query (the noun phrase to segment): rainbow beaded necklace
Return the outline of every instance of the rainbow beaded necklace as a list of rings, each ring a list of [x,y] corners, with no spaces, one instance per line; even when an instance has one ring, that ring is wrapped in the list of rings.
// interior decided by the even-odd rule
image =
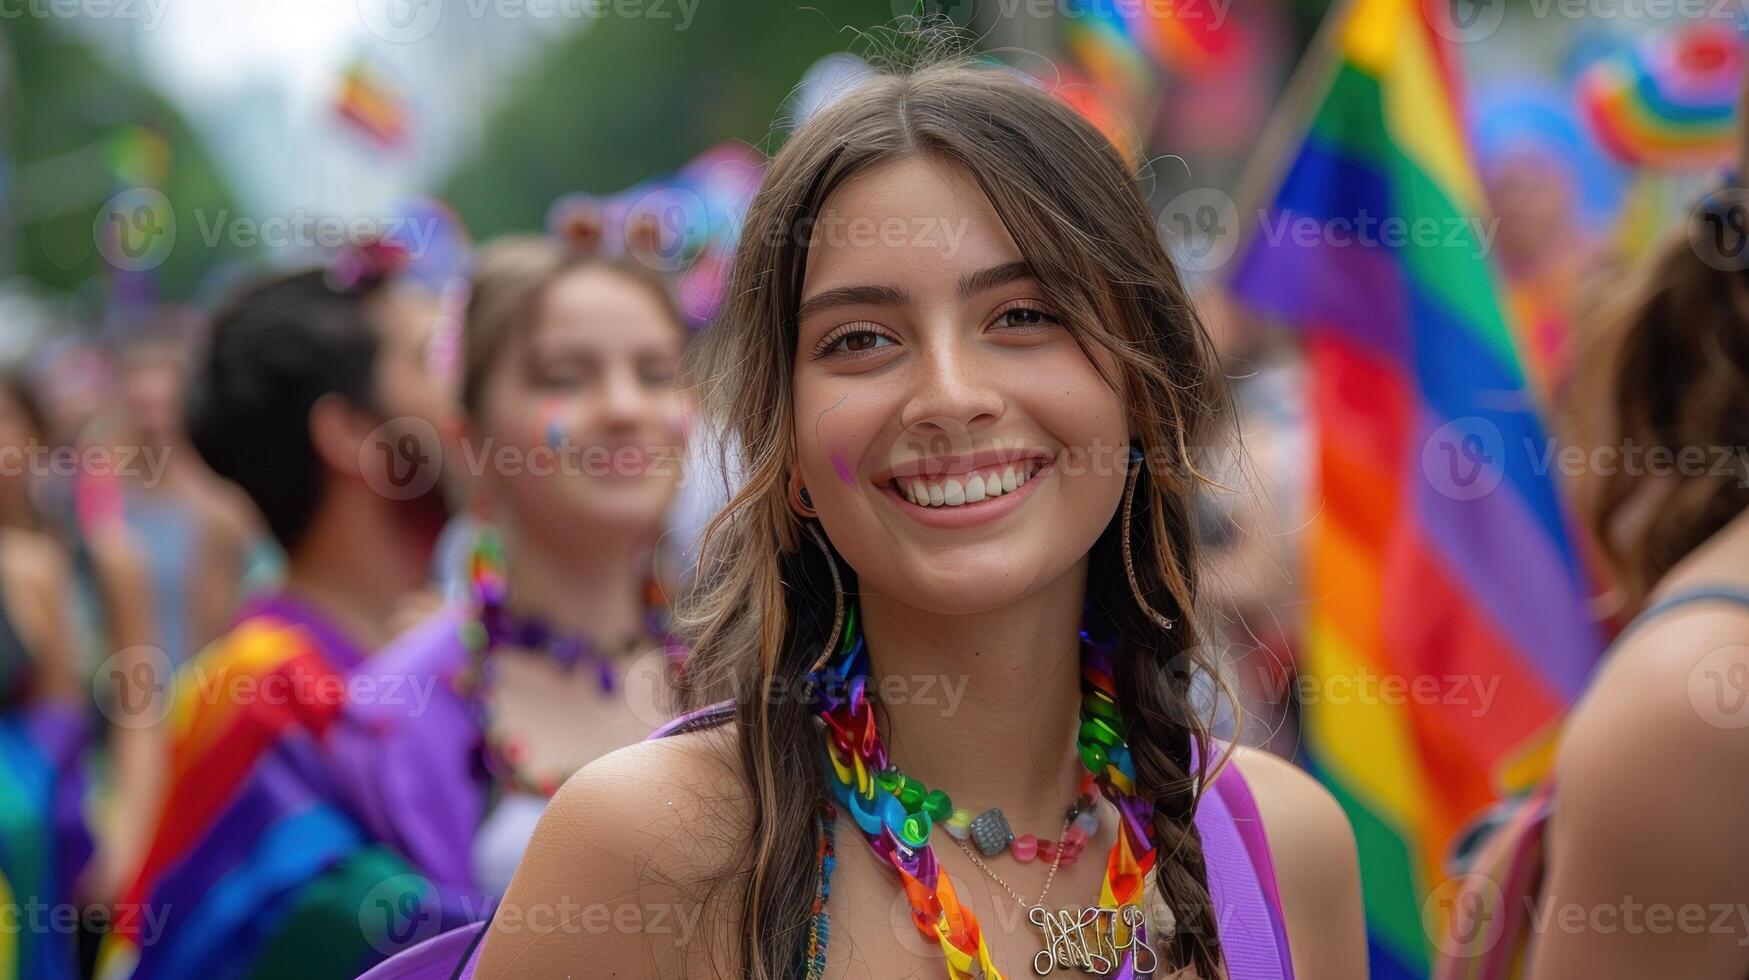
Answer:
[[[809,680],[822,728],[829,795],[855,822],[874,854],[897,873],[918,932],[944,951],[949,980],[1002,980],[974,914],[959,901],[949,878],[941,872],[929,840],[933,827],[953,813],[951,799],[940,789],[930,790],[891,766],[869,699],[869,660],[854,604],[847,611],[842,640],[835,654]],[[1118,838],[1110,852],[1098,907],[1055,912],[1035,906],[1028,919],[1042,931],[1044,947],[1035,957],[1034,968],[1041,975],[1059,966],[1077,966],[1095,973],[1127,978],[1152,974],[1158,962],[1148,942],[1149,905],[1155,900],[1146,883],[1156,861],[1151,804],[1135,795],[1135,775],[1116,698],[1108,643],[1097,642],[1082,629],[1082,697],[1077,741],[1081,761],[1120,814]]]

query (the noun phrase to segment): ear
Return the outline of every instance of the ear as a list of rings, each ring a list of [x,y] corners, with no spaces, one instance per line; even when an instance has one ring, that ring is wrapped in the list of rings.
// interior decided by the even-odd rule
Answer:
[[[372,462],[365,458],[371,429],[366,417],[344,397],[330,392],[318,399],[309,413],[309,435],[316,458],[326,470],[345,477],[359,477]]]

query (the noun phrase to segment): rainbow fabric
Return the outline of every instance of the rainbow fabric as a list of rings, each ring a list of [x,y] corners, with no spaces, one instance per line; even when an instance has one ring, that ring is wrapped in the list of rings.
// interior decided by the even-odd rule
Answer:
[[[1704,21],[1650,37],[1632,48],[1594,63],[1578,81],[1578,103],[1602,145],[1621,162],[1646,168],[1685,171],[1704,171],[1730,163],[1736,150],[1737,131],[1735,110],[1745,65],[1744,38],[1738,26],[1718,21]]]
[[[1247,304],[1302,331],[1308,358],[1321,500],[1309,547],[1306,632],[1299,665],[1317,699],[1306,698],[1303,720],[1308,763],[1344,805],[1358,833],[1374,978],[1425,977],[1430,965],[1423,903],[1442,875],[1441,858],[1461,822],[1494,799],[1528,744],[1545,746],[1555,721],[1585,683],[1599,650],[1599,632],[1587,607],[1587,582],[1570,523],[1544,461],[1549,450],[1477,221],[1485,205],[1462,127],[1450,54],[1417,0],[1358,0],[1333,12],[1323,89],[1303,141],[1234,267],[1233,290]]]
[[[171,693],[172,761],[165,801],[140,872],[123,902],[146,913],[117,923],[100,951],[97,975],[104,978],[259,977],[350,978],[410,940],[426,938],[439,926],[426,881],[393,851],[372,841],[349,812],[337,773],[324,751],[324,737],[346,704],[346,675],[364,656],[319,616],[284,597],[259,599],[230,632],[181,668]],[[417,914],[395,918],[405,908]]]
[[[42,703],[19,706],[0,713],[0,909],[8,918],[0,924],[0,977],[9,980],[67,980],[79,976],[75,930],[55,926],[72,907],[72,884],[91,852],[91,842],[80,816],[83,782],[79,759],[86,740],[86,721],[79,708],[70,704]]]

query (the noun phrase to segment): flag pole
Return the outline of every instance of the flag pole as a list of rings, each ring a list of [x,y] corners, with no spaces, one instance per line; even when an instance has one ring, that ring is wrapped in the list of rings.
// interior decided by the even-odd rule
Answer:
[[[1280,187],[1289,165],[1292,141],[1304,135],[1324,96],[1329,92],[1341,62],[1337,52],[1337,36],[1340,25],[1346,22],[1357,0],[1337,0],[1326,13],[1284,89],[1276,109],[1267,122],[1233,189],[1239,223],[1234,255],[1241,253],[1254,231],[1257,213]],[[1227,274],[1231,276],[1239,263],[1228,263]]]

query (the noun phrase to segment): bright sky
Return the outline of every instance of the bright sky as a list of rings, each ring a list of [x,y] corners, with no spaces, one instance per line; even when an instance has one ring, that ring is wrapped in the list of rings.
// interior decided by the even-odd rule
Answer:
[[[261,78],[279,79],[297,104],[331,83],[335,67],[366,34],[359,10],[361,4],[380,3],[384,0],[155,0],[161,10],[156,28],[140,32],[140,53],[147,69],[177,100],[195,104]]]

